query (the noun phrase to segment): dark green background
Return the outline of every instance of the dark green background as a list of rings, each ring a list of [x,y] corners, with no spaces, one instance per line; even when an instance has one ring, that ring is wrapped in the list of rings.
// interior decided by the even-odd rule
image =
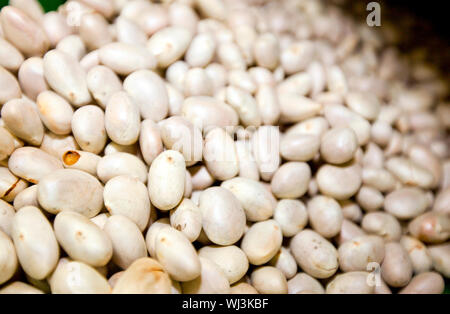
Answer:
[[[39,0],[45,11],[50,11],[55,10],[59,7],[58,6],[65,2],[65,0]],[[447,279],[446,291],[445,289],[445,294],[450,294],[450,284],[448,280]],[[9,1],[7,0],[0,0],[0,7],[2,7],[8,4]]]
[[[49,11],[54,10],[60,5],[66,1],[64,0],[39,0],[39,1],[45,10],[45,11]],[[9,1],[7,0],[0,0],[0,7],[2,7],[8,4]]]

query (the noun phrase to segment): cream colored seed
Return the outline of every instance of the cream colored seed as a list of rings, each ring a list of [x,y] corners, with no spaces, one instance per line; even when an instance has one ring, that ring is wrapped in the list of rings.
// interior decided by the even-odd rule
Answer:
[[[12,221],[11,230],[11,238],[13,239],[19,261],[22,267],[27,274],[36,279],[42,279],[47,277],[55,268],[59,257],[59,247],[54,233],[50,223],[38,208],[31,206],[26,206],[16,213]]]
[[[86,73],[80,65],[78,61],[71,56],[59,50],[51,50],[44,55],[44,76],[50,86],[53,89],[68,100],[74,106],[79,107],[88,104],[91,100],[91,96],[88,90],[86,80]]]
[[[224,188],[220,187],[212,187],[203,191],[200,196],[199,207],[202,213],[202,221],[203,229],[209,239],[214,243],[220,245],[230,245],[236,243],[242,236],[244,232],[246,218],[245,213],[238,199],[231,192]]]

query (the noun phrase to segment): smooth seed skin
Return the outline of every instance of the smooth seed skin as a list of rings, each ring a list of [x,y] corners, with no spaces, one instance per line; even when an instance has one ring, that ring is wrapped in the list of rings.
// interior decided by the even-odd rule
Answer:
[[[347,94],[346,99],[346,105],[350,108],[355,112],[359,114],[363,117],[369,120],[373,120],[377,118],[380,111],[380,104],[378,98],[372,94],[352,92]]]
[[[116,74],[109,68],[105,66],[98,65],[91,68],[87,73],[86,79],[88,88],[91,93],[93,98],[102,108],[106,108],[106,107],[111,96],[122,89],[122,83]]]
[[[24,59],[23,55],[18,51],[16,47],[15,47],[7,41],[2,38],[0,38],[0,66],[2,66],[6,69],[14,72],[18,70],[22,63],[23,63]]]
[[[431,255],[434,269],[441,273],[443,275],[447,278],[450,278],[450,245],[446,243],[444,244],[430,246],[428,247],[430,255]]]
[[[288,294],[297,294],[305,292],[309,292],[317,294],[324,294],[325,290],[320,282],[316,279],[303,272],[299,272],[299,273],[289,280],[288,281]]]
[[[136,44],[118,42],[107,44],[99,49],[99,59],[101,63],[120,75],[128,75],[136,71],[141,70],[154,69],[156,66],[156,60],[154,55],[143,47]]]
[[[22,92],[21,91],[19,84],[16,78],[8,71],[1,66],[0,67],[0,82],[3,87],[0,92],[0,103],[3,104],[9,101],[10,100],[21,97]]]
[[[66,16],[60,13],[55,11],[45,13],[42,19],[42,26],[49,40],[52,47],[56,46],[59,41],[65,37],[70,35],[74,31],[67,23]]]
[[[33,146],[39,146],[42,142],[44,134],[44,129],[38,111],[35,106],[31,101],[24,99],[13,99],[4,104],[1,110],[1,116],[7,128],[16,136]]]
[[[433,206],[433,211],[435,211],[439,213],[445,213],[450,214],[450,207],[447,205],[450,204],[450,187],[446,187],[448,188],[442,190],[436,197]]]
[[[282,235],[280,226],[275,220],[267,220],[265,221],[256,223],[252,225],[245,235],[241,243],[241,248],[246,254],[250,263],[254,265],[260,265],[264,264],[274,257],[276,253],[280,250],[282,242]]]
[[[93,105],[89,105],[80,108],[75,111],[72,118],[72,132],[77,142],[83,150],[96,154],[98,154],[105,148],[107,137],[105,126],[105,115],[102,109]]]
[[[49,130],[54,133],[58,135],[66,135],[71,133],[71,123],[74,111],[68,102],[57,94],[53,92],[49,91],[44,91],[38,95],[36,101],[40,116],[42,121]]]
[[[321,140],[320,152],[323,159],[329,163],[336,164],[342,164],[351,160],[353,157],[358,147],[357,137],[355,133],[352,129],[348,128],[333,128],[324,134]]]
[[[222,182],[221,187],[225,188],[232,192],[240,202],[245,212],[247,220],[254,222],[263,221],[269,219],[273,214],[276,203],[276,201],[272,194],[260,183],[254,180],[237,177],[232,179]]]
[[[384,169],[380,169],[372,167],[364,167],[362,171],[362,178],[363,184],[372,187],[376,189],[380,192],[388,192],[394,190],[396,186],[397,181],[393,175],[388,171]]]
[[[434,177],[429,171],[410,160],[405,158],[399,157],[393,157],[386,161],[386,169],[388,170],[404,184],[420,187],[426,189],[433,185]]]
[[[291,251],[300,267],[307,273],[312,276],[319,279],[331,277],[338,269],[338,255],[337,251],[331,243],[317,233],[311,230],[304,230],[299,233],[291,240],[290,247]]]
[[[84,43],[81,37],[77,35],[69,35],[63,39],[57,44],[56,49],[65,53],[71,56],[77,60],[78,62],[86,53],[86,48]]]
[[[447,214],[442,214],[432,211],[423,214],[410,221],[408,226],[408,230],[411,235],[416,238],[427,243],[440,243],[444,242],[450,238],[450,218]]]
[[[23,270],[30,276],[38,280],[46,278],[53,270],[56,267],[59,256],[59,248],[52,228],[49,222],[38,208],[31,206],[26,206],[16,213],[12,221],[11,230],[11,238],[13,239],[18,259]]]
[[[329,197],[323,196],[316,196],[309,201],[307,205],[309,222],[313,229],[322,236],[326,238],[330,238],[336,236],[340,232],[342,224],[343,218],[342,209],[338,202],[333,199]]]
[[[416,217],[423,213],[427,209],[428,205],[428,200],[426,195],[421,189],[412,187],[410,188],[403,188],[392,192],[387,195],[385,199],[384,206],[385,211],[393,215],[399,219],[411,219]]]
[[[62,247],[70,257],[74,259],[95,267],[106,265],[111,258],[113,253],[113,247],[111,242],[106,233],[86,217],[73,211],[63,211],[56,216],[54,223],[55,234],[58,241]]]
[[[209,127],[219,127],[236,126],[238,123],[238,115],[230,106],[214,98],[206,96],[196,96],[192,97],[189,97],[184,100],[182,107],[181,114],[195,125],[202,129],[206,129]]]
[[[12,222],[15,212],[13,207],[3,200],[0,200],[0,231],[2,231],[8,235],[9,236],[11,236],[11,226]]]
[[[136,178],[128,175],[120,175],[111,179],[105,184],[103,192],[104,203],[107,210],[113,215],[122,215],[128,218],[135,223],[142,232],[145,229],[148,223],[150,215],[151,208],[147,187]]]
[[[280,153],[283,158],[290,161],[300,161],[305,162],[310,160],[314,158],[319,151],[320,143],[319,137],[315,135],[303,134],[299,134],[293,133],[291,134],[287,134],[281,139],[280,146]]]
[[[148,175],[148,189],[151,201],[153,205],[161,210],[169,210],[178,205],[182,198],[184,193],[185,178],[186,174],[186,169],[184,157],[177,151],[169,150],[160,154],[151,164]]]
[[[9,159],[8,166],[11,172],[17,176],[22,178],[32,183],[37,183],[45,176],[52,173],[57,170],[64,168],[60,160],[42,150],[32,147],[23,147],[15,150]]]
[[[376,263],[380,264],[383,260],[385,252],[385,247],[383,239],[381,237],[369,235],[370,236],[362,236],[356,237],[351,240],[346,242],[339,246],[338,252],[339,256],[339,262],[341,270],[345,272],[358,271],[367,271],[370,263]]]
[[[360,271],[362,272],[350,272],[343,274],[338,275],[327,285],[326,290],[326,294],[374,294],[374,286],[369,286],[367,282],[367,278],[371,275],[369,273]]]
[[[0,230],[0,267],[1,271],[0,276],[0,284],[7,282],[14,274],[17,270],[18,262],[14,245],[12,241],[7,234]]]
[[[244,140],[239,140],[235,142],[237,157],[238,155],[239,169],[239,177],[246,178],[254,180],[259,181],[259,170],[257,165],[254,159],[249,143]]]
[[[258,294],[258,292],[254,287],[247,283],[243,282],[239,282],[231,286],[231,294]]]
[[[420,241],[415,238],[408,236],[402,236],[400,243],[408,253],[411,260],[415,275],[416,274],[426,272],[431,270],[433,266],[432,258],[426,246]]]
[[[163,145],[161,137],[160,130],[158,126],[155,122],[150,119],[145,119],[147,120],[142,121],[139,139],[139,145],[143,158],[147,165],[151,165],[153,161],[163,150]]]
[[[145,184],[147,181],[147,175],[148,171],[146,166],[144,162],[140,159],[132,154],[121,152],[117,152],[104,156],[99,162],[97,166],[97,176],[103,183],[107,183],[111,179],[117,176],[124,175],[129,175],[136,178],[140,181]]]
[[[287,282],[285,277],[281,271],[274,267],[268,266],[264,266],[259,268],[258,268],[252,272],[251,279],[252,286],[254,286],[257,291],[262,294],[288,294],[288,287]]]
[[[387,213],[381,212],[373,212],[365,215],[362,221],[361,225],[364,231],[368,233],[378,235],[384,238],[385,242],[399,241],[402,232],[400,224],[397,219],[393,216]]]
[[[257,103],[253,96],[248,92],[241,89],[233,86],[226,87],[226,100],[229,105],[238,113],[240,120],[244,127],[251,126],[257,127],[261,125],[261,117],[259,112]]]
[[[0,290],[0,294],[45,294],[42,291],[32,286],[22,282],[16,281],[13,282],[5,286],[1,289]]]
[[[28,206],[32,206],[39,207],[39,205],[37,197],[37,185],[33,185],[23,190],[19,193],[17,195],[14,200],[14,209],[17,211],[23,207]]]
[[[161,264],[163,266],[173,279],[183,282],[192,280],[196,278],[200,275],[201,267],[200,260],[193,246],[183,234],[175,229],[171,228],[163,228],[157,233],[155,241],[155,251],[156,257]],[[183,255],[182,259],[178,258]]]
[[[290,279],[296,275],[298,266],[297,265],[295,258],[293,256],[287,248],[282,247],[280,251],[271,259],[269,263],[270,265],[275,267],[281,271],[286,278],[286,279]]]
[[[381,267],[381,274],[386,283],[393,287],[401,287],[406,286],[411,279],[413,272],[413,267],[410,259],[405,249],[398,243],[387,243],[385,246],[385,257]]]
[[[317,173],[316,176],[318,186],[321,193],[339,200],[345,200],[356,194],[362,183],[361,172],[361,167],[356,163],[347,165],[337,166],[327,164],[321,167]]]
[[[189,167],[187,170],[190,172],[191,176],[191,180],[193,188],[194,191],[198,191],[203,190],[209,187],[213,184],[215,180],[204,165],[200,165],[202,166],[197,166]]]
[[[308,221],[308,213],[305,206],[300,200],[283,199],[278,202],[274,211],[274,220],[277,221],[281,228],[284,237],[291,237],[295,235],[303,229],[306,225]]]
[[[227,278],[230,284],[232,284],[240,280],[246,273],[249,267],[248,259],[244,252],[236,246],[227,246],[223,247],[217,246],[205,246],[198,251],[199,257],[202,258],[208,259],[216,264],[223,272]]]
[[[208,259],[200,257],[199,259],[201,264],[201,271],[200,276],[193,280],[181,283],[183,294],[225,294],[230,293],[230,286],[229,282],[227,278],[221,269],[213,262]]]
[[[67,262],[59,264],[52,276],[50,282],[51,290],[53,294],[107,294],[111,293],[111,288],[105,278],[94,268],[82,262],[74,261],[67,261]]]
[[[382,193],[372,187],[362,186],[359,190],[356,196],[356,200],[358,203],[365,211],[370,212],[376,211],[380,209],[383,205],[386,206],[384,197]]]
[[[306,193],[311,176],[311,171],[308,164],[300,162],[289,162],[284,164],[275,172],[273,177],[271,181],[271,185],[272,191],[276,197],[281,198],[296,198],[300,197]]]
[[[399,293],[402,294],[440,294],[444,291],[445,285],[444,281],[441,275],[435,272],[426,272],[415,276],[406,287],[402,289]]]
[[[167,90],[162,79],[158,75],[151,71],[147,70],[139,70],[131,74],[124,80],[123,87],[125,91],[129,94],[138,106],[140,110],[141,116],[144,119],[150,119],[156,122],[162,120],[167,116],[169,108],[169,100]]]
[[[101,15],[97,13],[86,13],[82,15],[80,22],[79,31],[80,36],[83,40],[89,50],[97,49],[111,42],[113,39],[109,29],[109,25],[107,20]]]
[[[184,198],[179,205],[170,211],[170,222],[171,226],[184,234],[188,238],[190,242],[194,242],[199,236],[202,229],[202,215],[200,210],[198,206],[192,201],[190,199]]]
[[[119,91],[111,95],[105,111],[105,127],[108,137],[117,144],[124,145],[130,145],[138,141],[140,130],[140,115],[139,108],[132,99],[126,92]]]
[[[202,213],[202,223],[203,229],[209,239],[214,243],[220,245],[231,245],[237,242],[242,236],[244,232],[246,220],[244,211],[239,201],[231,192],[224,188],[220,187],[212,187],[203,191],[200,196],[199,207]]]
[[[322,109],[322,105],[306,97],[299,95],[287,93],[282,93],[278,92],[279,103],[280,103],[281,116],[280,118],[282,122],[288,123],[290,122],[295,123],[300,122],[313,117],[317,115]]]
[[[4,160],[5,159],[12,154],[15,148],[14,141],[15,140],[12,134],[4,128],[0,126],[0,160]]]
[[[191,166],[202,160],[203,140],[202,134],[199,128],[191,123],[191,122],[182,117],[176,116],[164,120],[159,123],[161,138],[165,147],[168,149],[176,150],[183,154],[187,166]]]
[[[117,265],[123,269],[127,269],[131,265],[137,260],[141,258],[147,257],[147,250],[144,238],[141,232],[135,223],[127,217],[119,215],[114,215],[109,217],[105,224],[103,229],[110,239],[111,241],[113,250],[112,261]]]
[[[267,84],[263,84],[259,86],[255,97],[261,117],[262,124],[267,125],[274,125],[277,123],[280,116],[280,107],[277,93],[274,87]]]
[[[167,218],[162,218],[153,222],[150,226],[147,231],[146,238],[146,243],[148,252],[151,257],[156,258],[155,248],[156,246],[156,238],[160,230],[164,228],[171,227],[169,218],[165,217]]]
[[[170,26],[172,27],[167,27],[160,30],[151,36],[147,43],[147,49],[156,57],[159,67],[166,68],[170,65],[176,61],[184,54],[188,47],[192,37],[191,33],[187,30],[180,27],[174,26]]]
[[[229,134],[221,128],[216,128],[210,131],[209,131],[204,140],[203,157],[206,166],[211,175],[217,179],[223,181],[235,177],[239,171],[239,162],[237,156],[235,143]]]
[[[186,53],[185,58],[186,62],[192,67],[203,67],[209,64],[213,57],[215,52],[216,44],[212,35],[207,33],[203,34],[199,34],[194,37]]]
[[[45,54],[43,59],[44,63],[44,72],[45,78],[52,89],[65,98],[74,106],[79,107],[87,104],[92,100],[87,85],[85,72],[76,59],[61,51],[57,50],[51,50]]]
[[[62,169],[53,172],[45,176],[38,184],[38,198],[40,206],[50,213],[55,214],[65,211],[74,211],[87,217],[91,218],[99,213],[103,206],[103,187],[99,181],[93,176],[85,172],[74,169]]]
[[[143,45],[146,43],[147,37],[143,30],[133,21],[125,17],[119,16],[116,20],[114,24],[117,37],[117,41],[130,44],[136,44]]]
[[[1,25],[5,38],[9,41],[24,54],[28,56],[40,56],[48,50],[50,43],[44,31],[38,23],[21,10],[10,6],[6,6],[1,11]]]
[[[115,294],[169,294],[171,291],[171,281],[169,276],[162,267],[160,263],[153,259],[145,257],[137,260],[121,274],[114,287],[112,293]]]

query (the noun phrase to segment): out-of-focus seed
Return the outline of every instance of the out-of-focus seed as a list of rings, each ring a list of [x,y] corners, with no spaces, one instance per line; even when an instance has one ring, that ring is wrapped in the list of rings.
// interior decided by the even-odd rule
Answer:
[[[415,273],[417,274],[421,273],[426,272],[432,269],[432,261],[431,256],[426,246],[420,241],[415,238],[408,236],[402,236],[400,243],[408,253]]]
[[[413,271],[413,267],[410,259],[406,250],[398,243],[393,242],[385,244],[385,256],[383,262],[381,266],[381,274],[383,279],[388,284],[393,287],[403,287],[408,284],[412,277]]]

